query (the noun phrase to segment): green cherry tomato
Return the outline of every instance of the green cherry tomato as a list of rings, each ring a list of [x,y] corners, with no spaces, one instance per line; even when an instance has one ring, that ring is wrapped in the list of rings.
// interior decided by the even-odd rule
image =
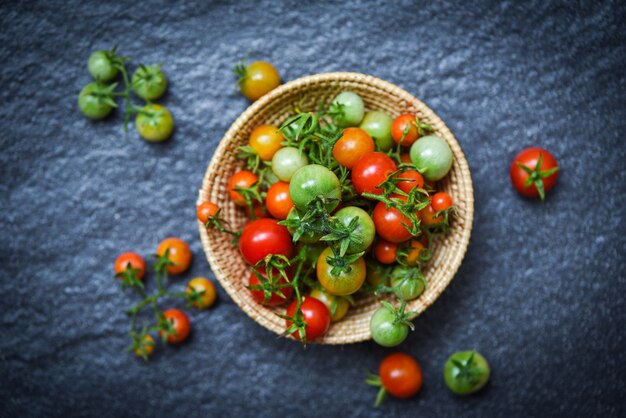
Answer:
[[[317,289],[313,289],[310,294],[310,296],[324,303],[329,310],[331,314],[331,322],[337,322],[345,317],[349,309],[350,305],[349,301],[345,298],[340,296],[336,296],[329,293],[323,290]]]
[[[357,219],[356,223],[356,227],[351,234],[350,238],[351,240],[346,253],[349,254],[365,251],[373,242],[375,235],[375,228],[374,223],[368,213],[362,209],[354,206],[349,206],[341,209],[334,214],[334,217],[340,221],[344,226],[348,227],[355,218]]]
[[[358,126],[364,115],[364,104],[362,99],[358,94],[351,92],[342,92],[335,97],[331,104],[331,111],[338,112],[334,117],[335,123],[340,127],[345,127]]]
[[[281,180],[286,182],[290,182],[293,175],[297,170],[307,165],[308,165],[308,158],[304,153],[300,154],[299,149],[292,147],[285,147],[278,150],[274,155],[272,159],[272,173]]]
[[[109,115],[114,107],[117,107],[112,94],[115,84],[108,86],[105,84],[98,82],[88,84],[88,85],[83,88],[79,95],[78,102],[79,110],[87,117],[91,119],[102,119]]]
[[[100,50],[92,53],[88,60],[88,70],[89,72],[95,80],[105,82],[113,80],[118,74],[118,69],[115,65],[115,55],[113,51],[108,51]]]
[[[335,174],[330,170],[323,166],[315,164],[311,164],[298,169],[292,176],[289,189],[289,194],[297,209],[306,210],[308,204],[318,197],[333,199],[325,204],[325,208],[330,212],[337,207],[341,198],[341,188],[339,180]]]
[[[409,326],[402,322],[396,320],[396,314],[385,307],[380,307],[372,316],[370,322],[370,331],[375,342],[384,347],[393,347],[399,345],[407,338],[409,330]]]
[[[425,291],[425,281],[418,268],[401,266],[397,266],[393,268],[390,277],[390,286],[394,288],[397,296],[402,298],[407,301],[418,298]]]
[[[173,118],[167,108],[163,106],[155,104],[148,104],[141,109],[136,118],[135,125],[140,136],[149,141],[154,142],[159,142],[164,141],[169,138],[172,133],[174,126]]]
[[[449,389],[456,394],[463,395],[475,393],[484,387],[488,381],[490,376],[490,367],[486,359],[479,353],[475,351],[460,351],[453,354],[446,362],[444,368],[444,379]]]
[[[336,274],[332,272],[333,267],[329,262],[329,258],[334,256],[330,247],[324,250],[319,256],[316,268],[316,272],[318,280],[325,290],[329,293],[334,295],[345,296],[350,295],[360,289],[365,280],[366,270],[366,266],[363,257],[358,258],[357,260],[347,266],[347,269]]]
[[[300,236],[297,241],[306,244],[313,244],[318,243],[323,234],[317,234],[310,230],[309,232]],[[288,214],[287,220],[299,220],[301,215],[296,207],[293,207]],[[295,228],[288,228],[289,233],[293,236],[296,230]],[[319,256],[320,252],[317,253]],[[314,259],[317,261],[317,258]],[[307,257],[308,259],[308,252]]]
[[[449,146],[442,138],[432,135],[420,138],[412,145],[410,151],[410,156],[413,163],[418,169],[426,180],[433,181],[438,181],[447,175],[451,168],[453,161],[453,156]]]
[[[381,111],[372,111],[366,113],[359,127],[367,132],[374,140],[378,147],[382,151],[388,151],[394,144],[391,131],[393,120],[389,115]]]
[[[164,74],[161,70],[161,65],[155,66],[140,66],[135,72],[132,77],[132,89],[138,96],[146,100],[153,100],[157,99],[163,95],[167,87],[167,80]]]

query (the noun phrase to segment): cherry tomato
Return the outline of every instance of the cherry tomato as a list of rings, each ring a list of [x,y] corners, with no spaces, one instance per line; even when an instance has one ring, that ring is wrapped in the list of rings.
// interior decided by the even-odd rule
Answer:
[[[419,137],[419,132],[417,127],[415,123],[416,119],[414,115],[406,114],[402,114],[395,119],[392,125],[392,136],[395,143],[400,143],[401,140],[401,146],[411,146]],[[405,129],[409,129],[405,137],[404,134]]]
[[[254,265],[265,258],[268,254],[282,255],[290,259],[293,255],[294,249],[292,243],[291,236],[286,227],[279,225],[277,220],[268,218],[263,218],[248,223],[244,228],[238,242],[239,249],[243,257],[250,265]]]
[[[153,100],[157,99],[163,95],[167,87],[167,79],[161,69],[161,65],[157,65],[153,66],[140,66],[134,73],[132,77],[132,89],[138,96],[146,100]]]
[[[375,235],[375,226],[369,214],[364,210],[358,207],[353,206],[349,206],[341,209],[334,214],[334,218],[340,221],[344,226],[348,227],[355,218],[357,219],[355,228],[350,235],[351,241],[346,252],[348,254],[357,253],[366,250],[373,242]]]
[[[335,110],[339,113],[332,117],[336,125],[343,128],[353,126],[357,126],[362,121],[364,114],[364,104],[362,99],[358,94],[351,92],[342,92],[336,96],[331,105],[331,111]]]
[[[352,181],[356,190],[359,194],[370,193],[379,195],[383,194],[384,190],[377,187],[386,180],[389,175],[397,169],[395,162],[387,155],[379,152],[374,152],[364,156],[357,161],[353,168],[351,176]]]
[[[399,345],[408,337],[409,327],[405,322],[399,321],[398,322],[396,313],[383,306],[376,310],[370,320],[370,330],[372,335],[372,339],[378,344],[384,347],[393,347]]]
[[[209,218],[215,216],[219,209],[217,205],[211,202],[207,201],[197,206],[196,215],[197,213],[197,218],[201,223],[206,224],[209,220]]]
[[[267,209],[274,218],[282,220],[286,219],[294,205],[294,204],[289,194],[289,183],[281,182],[275,183],[268,189],[265,202]]]
[[[375,147],[374,142],[368,133],[362,129],[353,127],[345,129],[340,139],[334,144],[332,153],[337,162],[348,169],[352,169],[358,160],[365,155],[375,151]]]
[[[250,289],[250,292],[254,300],[259,303],[268,306],[275,306],[280,305],[288,301],[291,297],[294,291],[293,287],[284,287],[277,291],[272,293],[269,300],[265,302],[265,295],[263,291]],[[248,285],[254,286],[262,284],[257,275],[253,272],[250,273]],[[279,276],[275,283],[278,285],[286,284],[287,282],[283,276]],[[258,270],[261,275],[267,279],[267,275],[264,269]],[[279,274],[276,272],[275,276]]]
[[[399,246],[395,243],[380,239],[376,243],[374,247],[374,255],[378,261],[384,264],[391,264],[396,262],[396,258],[398,247]]]
[[[450,195],[444,192],[439,192],[432,196],[432,201],[431,205],[433,210],[436,212],[448,209],[453,205],[453,201]]]
[[[163,312],[165,320],[169,322],[172,326],[175,332],[175,335],[173,334],[168,335],[167,340],[170,344],[177,344],[182,342],[188,338],[191,328],[191,324],[186,314],[180,310],[176,309],[170,309]],[[160,335],[162,336],[164,332],[160,331]]]
[[[114,266],[114,271],[116,275],[124,272],[129,265],[133,269],[138,270],[137,277],[140,281],[144,277],[146,268],[144,259],[138,254],[133,252],[127,252],[120,255],[116,260]]]
[[[334,256],[330,247],[321,252],[317,262],[316,269],[317,278],[326,291],[334,295],[345,296],[354,293],[361,288],[366,276],[366,265],[362,256],[348,266],[346,271],[342,271],[337,274],[333,274],[332,270],[333,266],[330,265],[328,258]]]
[[[455,353],[446,361],[444,369],[444,379],[449,389],[456,394],[463,395],[474,393],[480,390],[487,384],[490,374],[490,368],[486,359],[479,353],[475,351],[461,351]]]
[[[300,307],[306,326],[305,325],[306,340],[311,341],[323,335],[329,328],[331,320],[331,316],[327,307],[321,301],[309,296],[304,296],[303,301]],[[293,317],[296,311],[297,304],[297,300],[294,300],[287,309],[286,314],[288,316]],[[292,335],[297,339],[301,339],[300,333],[297,329]],[[291,321],[287,320],[286,322],[288,328],[292,325]]]
[[[420,215],[421,221],[424,226],[433,226],[437,225],[443,221],[444,219],[443,215],[436,216],[437,211],[435,211],[431,204],[420,210]]]
[[[159,245],[156,252],[158,256],[164,256],[165,252],[169,250],[168,255],[169,261],[173,263],[173,265],[168,266],[167,270],[170,275],[177,275],[186,271],[191,264],[192,254],[190,249],[186,242],[178,238],[166,238]]]
[[[309,203],[313,201],[316,197],[321,197],[333,199],[325,205],[329,212],[336,208],[340,201],[341,197],[341,187],[340,182],[336,175],[330,170],[323,166],[315,164],[310,164],[299,169],[292,176],[289,189],[289,193],[296,207],[301,210],[306,210]]]
[[[422,279],[423,277],[419,269],[413,267],[399,266],[395,266],[391,272],[390,277],[390,284],[395,290],[397,296],[407,301],[415,299],[422,295],[425,289],[425,283]]]
[[[420,188],[420,189],[424,187],[424,180],[422,175],[418,171],[414,170],[408,170],[398,174],[394,177],[404,180],[396,184],[399,189],[406,193],[410,193],[412,189],[416,188]]]
[[[236,190],[236,187],[248,188],[258,182],[259,179],[257,175],[250,171],[243,170],[234,174],[230,179],[228,185],[229,194],[231,199],[236,205],[241,206],[247,206],[245,197],[241,193]]]
[[[447,142],[441,138],[433,135],[429,135],[421,138],[411,146],[410,153],[413,163],[426,180],[437,181],[446,176],[452,167],[453,161],[453,154]]]
[[[545,193],[552,189],[556,183],[559,173],[558,174],[559,167],[556,159],[551,153],[544,149],[536,147],[533,147],[522,150],[514,159],[510,168],[510,176],[512,184],[521,195],[528,197],[539,197],[543,200],[545,197]],[[541,157],[541,164],[538,163]]]
[[[421,368],[414,358],[404,353],[393,353],[384,358],[379,367],[379,375],[383,386],[388,393],[397,398],[403,399],[410,398],[417,394],[420,390],[423,384],[423,380]]]
[[[421,260],[420,256],[424,248],[423,243],[413,238],[410,242],[410,246],[406,258],[406,262],[408,266],[416,266]]]
[[[283,136],[276,126],[268,125],[259,125],[252,132],[249,139],[250,148],[251,146],[263,161],[268,161],[272,159],[275,154],[282,147],[281,143],[285,140]]]
[[[114,107],[117,107],[113,97],[111,87],[97,81],[96,83],[91,83],[84,87],[81,91],[78,98],[78,106],[82,113],[87,117],[95,120],[102,119],[109,115]]]
[[[409,153],[405,153],[400,155],[400,161],[402,162],[400,163],[413,165],[413,163],[412,161]]]
[[[194,292],[200,293],[199,299],[192,304],[196,309],[201,310],[211,307],[215,302],[217,298],[217,292],[214,284],[209,279],[201,277],[197,277],[188,282],[186,292],[188,296]]]
[[[393,140],[391,134],[391,128],[393,120],[389,115],[381,111],[372,111],[366,113],[359,127],[368,133],[372,138],[380,150],[387,151],[393,146]]]
[[[301,154],[297,148],[291,147],[285,147],[278,150],[274,155],[272,159],[272,173],[279,179],[286,182],[290,182],[293,175],[297,170],[307,165],[308,165],[308,159],[305,153]]]
[[[113,80],[118,74],[119,70],[115,65],[116,59],[114,51],[99,50],[93,52],[88,59],[88,70],[94,79],[101,82],[107,82]]]
[[[258,61],[247,66],[243,65],[237,68],[235,72],[239,77],[238,83],[242,94],[249,100],[254,101],[280,85],[280,75],[274,66],[268,62]]]
[[[140,136],[149,141],[154,142],[161,142],[167,140],[172,134],[174,127],[174,122],[171,114],[166,107],[156,104],[151,103],[143,107],[137,115],[135,122],[136,128]]]
[[[384,202],[378,202],[374,209],[372,217],[378,234],[384,239],[393,243],[398,243],[403,242],[411,238],[411,234],[403,224],[407,224],[410,228],[413,224],[411,220],[403,215],[398,209],[391,207],[387,208]]]
[[[144,335],[142,344],[143,350],[138,347],[133,351],[136,356],[141,357],[147,360],[153,354],[155,347],[155,343],[154,338],[150,335]]]
[[[339,321],[345,317],[349,309],[350,304],[346,298],[340,296],[336,296],[329,293],[325,291],[318,289],[313,289],[310,294],[310,296],[322,302],[328,308],[331,315],[331,322],[335,322]]]
[[[264,205],[257,202],[253,202],[253,209],[255,219],[268,218],[269,216],[267,209]],[[249,218],[252,218],[252,215],[248,206],[247,205],[243,207],[246,214]]]

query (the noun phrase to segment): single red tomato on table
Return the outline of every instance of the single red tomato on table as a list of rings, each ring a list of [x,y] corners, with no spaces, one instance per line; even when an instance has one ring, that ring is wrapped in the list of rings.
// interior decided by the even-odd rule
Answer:
[[[167,337],[167,341],[171,344],[177,344],[182,342],[188,338],[191,330],[191,324],[188,317],[183,311],[176,309],[170,309],[163,312],[164,318],[170,325],[174,332],[169,334]],[[163,331],[160,331],[160,335],[163,336]]]
[[[558,176],[559,167],[556,158],[547,150],[537,147],[531,147],[523,150],[514,158],[510,168],[510,176],[512,184],[521,195],[528,197],[540,197],[543,201],[545,198],[545,194],[555,186]]]
[[[188,269],[191,263],[192,255],[190,248],[186,242],[178,238],[167,238],[160,243],[157,249],[157,256],[161,257],[165,255],[166,251],[168,252],[168,259],[173,264],[167,267],[168,274],[177,275],[182,273]]]
[[[138,254],[133,252],[126,252],[118,256],[114,264],[114,272],[118,277],[122,278],[121,274],[125,272],[128,267],[137,270],[136,275],[137,279],[141,280],[144,277],[146,268],[144,259]]]

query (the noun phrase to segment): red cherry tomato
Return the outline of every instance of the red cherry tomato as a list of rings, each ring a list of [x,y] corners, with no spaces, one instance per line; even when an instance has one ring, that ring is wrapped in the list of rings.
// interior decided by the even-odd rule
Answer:
[[[375,257],[380,263],[387,264],[391,264],[396,262],[396,257],[398,248],[398,244],[383,240],[378,240],[375,245],[374,249],[374,253]]]
[[[416,119],[414,115],[406,114],[402,114],[395,119],[392,125],[392,138],[396,143],[400,143],[401,140],[401,146],[410,146],[419,138],[419,134],[418,129],[415,123]],[[403,141],[404,132],[408,126],[408,131]]]
[[[448,209],[453,205],[453,201],[450,195],[444,192],[437,192],[432,198],[432,208],[435,212]]]
[[[197,206],[197,219],[205,225],[209,220],[209,218],[215,216],[219,208],[216,204],[207,201]]]
[[[397,398],[403,399],[410,398],[417,394],[420,390],[423,384],[423,380],[421,368],[415,359],[408,355],[403,353],[393,353],[384,358],[379,367],[379,375],[383,386],[388,393]]]
[[[385,191],[376,187],[386,180],[389,175],[397,169],[395,162],[387,155],[379,152],[374,152],[364,156],[357,161],[353,168],[351,178],[355,188],[359,194],[370,193],[380,195]]]
[[[378,202],[374,209],[372,217],[378,235],[384,239],[393,243],[398,243],[403,242],[411,238],[411,234],[403,224],[407,224],[410,228],[413,225],[411,220],[403,215],[400,211],[392,207],[387,208],[384,202]]]
[[[282,220],[286,219],[290,211],[295,206],[289,194],[289,183],[279,181],[275,183],[268,189],[265,202],[267,209],[271,215],[275,218]]]
[[[510,170],[510,177],[513,184],[517,191],[524,196],[531,197],[539,197],[543,200],[545,197],[545,193],[552,189],[556,183],[558,176],[559,167],[556,159],[551,153],[544,149],[536,147],[532,147],[523,150],[516,156],[511,165]],[[538,164],[541,158],[541,165]]]
[[[182,273],[188,269],[191,263],[192,255],[191,251],[186,242],[178,238],[167,238],[160,243],[156,252],[158,256],[163,256],[168,249],[168,259],[174,264],[167,267],[167,270],[170,275],[177,275]]]
[[[312,297],[304,296],[300,309],[304,317],[306,338],[307,341],[311,341],[323,335],[329,328],[331,320],[331,316],[327,307],[320,301]],[[293,317],[296,311],[297,304],[297,300],[294,300],[287,309],[286,314],[288,316]],[[301,339],[300,333],[296,330],[292,335],[297,339]],[[291,326],[293,322],[286,320],[287,328]]]
[[[246,206],[246,201],[244,196],[235,189],[237,187],[247,188],[255,184],[259,179],[257,175],[250,171],[243,170],[234,174],[231,178],[228,184],[228,188],[230,197],[236,205],[241,206]]]
[[[251,222],[246,225],[239,239],[239,249],[243,257],[250,265],[254,265],[265,258],[268,254],[282,255],[288,258],[293,256],[294,249],[291,236],[285,226],[279,225],[277,220],[268,218],[263,218]]]
[[[413,163],[412,161],[409,153],[405,153],[400,155],[400,162],[404,164],[408,164],[413,165]]]
[[[182,342],[188,338],[191,328],[191,324],[186,314],[178,309],[169,309],[163,313],[166,321],[170,322],[176,334],[177,335],[170,334],[167,339],[169,343],[173,344],[177,344]],[[160,334],[162,337],[163,333],[161,330]]]
[[[424,188],[424,179],[422,175],[418,171],[414,170],[409,170],[404,172],[400,173],[395,176],[397,178],[404,179],[396,184],[399,189],[406,193],[410,193],[411,190],[415,188]]]
[[[441,223],[444,219],[443,215],[436,216],[437,211],[433,209],[432,204],[427,206],[420,211],[420,216],[422,224],[426,226],[433,226]]]
[[[120,255],[116,260],[114,264],[114,271],[116,275],[124,272],[128,266],[139,271],[135,274],[140,281],[144,277],[146,268],[144,259],[138,254],[133,252],[127,252]]]
[[[293,293],[293,287],[285,287],[278,291],[272,293],[269,300],[265,302],[265,293],[261,290],[255,290],[249,289],[254,300],[259,303],[268,306],[275,306],[280,305],[288,301],[291,297]],[[253,286],[260,285],[261,283],[255,272],[251,272],[248,285]],[[279,285],[288,283],[281,275],[275,283]],[[267,278],[266,271],[261,271],[262,276]],[[284,297],[280,297],[281,293]]]
[[[257,202],[256,201],[253,205],[253,209],[255,218],[258,219],[264,218],[268,218],[269,216],[266,206]],[[246,214],[249,218],[253,218],[252,217],[249,207],[247,205],[243,208]]]
[[[334,144],[332,153],[337,162],[348,169],[352,169],[353,167],[360,158],[375,151],[375,145],[373,140],[369,134],[361,128],[352,127],[344,129],[343,136]]]

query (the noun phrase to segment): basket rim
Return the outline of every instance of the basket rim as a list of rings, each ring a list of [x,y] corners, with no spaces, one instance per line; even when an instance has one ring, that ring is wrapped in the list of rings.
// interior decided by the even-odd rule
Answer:
[[[288,82],[269,92],[248,106],[235,120],[222,137],[210,160],[203,178],[197,201],[197,205],[209,200],[203,197],[203,193],[210,177],[217,168],[222,155],[242,124],[259,110],[266,106],[277,97],[296,87],[314,83],[333,81],[358,81],[365,84],[375,85],[393,93],[414,105],[426,117],[437,122],[437,130],[441,131],[452,150],[462,178],[467,196],[463,231],[460,235],[458,253],[447,266],[445,277],[432,292],[430,297],[422,300],[415,310],[420,313],[432,305],[456,275],[465,256],[472,232],[474,217],[474,191],[468,162],[456,138],[438,115],[420,100],[402,88],[382,79],[370,75],[354,72],[329,72],[304,76]],[[243,311],[256,322],[274,333],[280,334],[284,329],[277,330],[274,324],[258,319],[256,310],[238,296],[239,292],[230,285],[225,277],[226,273],[222,269],[217,261],[213,249],[210,244],[211,238],[203,224],[197,221],[203,248],[209,264],[215,276],[227,293],[239,307]],[[368,327],[367,331],[330,340],[321,339],[316,343],[327,344],[344,344],[362,342],[372,339]],[[423,299],[418,297],[414,302]]]

